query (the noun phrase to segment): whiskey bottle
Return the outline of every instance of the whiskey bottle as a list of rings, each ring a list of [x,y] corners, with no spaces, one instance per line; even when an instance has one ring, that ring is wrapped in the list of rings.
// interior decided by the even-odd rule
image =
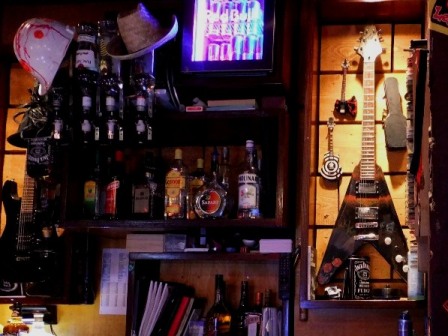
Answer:
[[[83,70],[91,71],[98,74],[98,59],[97,36],[97,31],[96,27],[91,23],[87,22],[83,22],[78,24],[77,31],[77,48],[75,58],[75,70],[78,72],[85,71]]]
[[[182,219],[186,217],[187,203],[187,168],[183,162],[182,157],[182,150],[178,148],[175,151],[175,156],[170,168],[166,175],[165,184],[165,210],[164,215],[165,219]]]
[[[231,323],[232,317],[230,309],[228,308],[226,304],[224,295],[225,291],[225,283],[222,274],[215,274],[215,300],[213,306],[209,310],[206,315],[205,336],[231,336]]]
[[[258,163],[256,157],[256,149],[253,140],[246,140],[246,151],[244,165],[242,170],[238,177],[238,208],[237,217],[241,219],[248,219],[259,218],[261,217],[260,206],[260,178],[258,168]]]
[[[195,198],[195,213],[201,218],[218,218],[223,216],[226,205],[227,192],[218,181],[219,167],[219,155],[216,146],[212,153],[211,168],[211,175],[210,179],[201,189],[197,191]]]
[[[249,284],[247,280],[243,280],[241,283],[241,288],[239,305],[236,311],[234,319],[232,319],[233,325],[233,334],[240,336],[247,336],[246,316],[249,310],[250,310],[249,305]]]
[[[3,328],[3,336],[19,336],[24,335],[29,333],[30,327],[26,324],[24,322],[21,316],[19,311],[21,307],[19,303],[14,303],[14,305],[10,308],[13,310],[10,318],[7,323]]]
[[[155,164],[154,155],[152,152],[146,152],[145,161],[142,174],[132,186],[133,203],[132,204],[132,213],[133,217],[141,217],[150,219],[154,219],[162,217],[161,214],[163,210],[163,199],[160,194],[160,184],[157,178],[157,168]]]

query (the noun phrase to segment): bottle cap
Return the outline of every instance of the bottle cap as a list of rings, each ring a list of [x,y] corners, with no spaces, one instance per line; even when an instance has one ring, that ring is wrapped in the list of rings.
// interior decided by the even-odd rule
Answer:
[[[247,140],[246,143],[246,148],[254,148],[254,141],[252,140]]]
[[[178,160],[182,159],[182,149],[177,148],[176,150],[175,148],[175,159]]]

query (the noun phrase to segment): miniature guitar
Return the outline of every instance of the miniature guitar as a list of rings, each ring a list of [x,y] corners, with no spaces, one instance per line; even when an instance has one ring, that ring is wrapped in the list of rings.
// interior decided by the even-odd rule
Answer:
[[[354,95],[349,101],[345,100],[346,80],[346,78],[347,70],[349,66],[349,62],[345,58],[343,62],[341,65],[343,72],[343,76],[341,92],[341,99],[336,100],[335,105],[334,111],[337,113],[342,114],[349,114],[353,117],[356,117],[357,109],[357,101]]]
[[[326,180],[331,181],[337,180],[341,176],[342,170],[339,164],[339,156],[334,154],[333,149],[333,132],[335,124],[334,122],[334,118],[330,117],[327,123],[328,129],[328,152],[324,154],[324,163],[321,169],[321,174]]]
[[[404,235],[381,168],[376,163],[375,148],[375,59],[382,51],[379,34],[374,26],[368,26],[364,29],[357,52],[364,60],[363,78],[364,98],[362,129],[362,143],[361,160],[354,170],[326,250],[318,274],[318,283],[322,285],[328,283],[337,270],[341,267],[348,258],[357,252],[360,247],[367,243],[372,244],[384,258],[402,278],[406,280],[406,270],[408,246]]]

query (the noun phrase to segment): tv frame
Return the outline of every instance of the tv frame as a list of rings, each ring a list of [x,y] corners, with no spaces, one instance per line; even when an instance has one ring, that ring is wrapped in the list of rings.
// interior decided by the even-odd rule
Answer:
[[[183,0],[184,4],[183,9],[183,20],[180,28],[182,33],[181,42],[181,74],[200,76],[265,76],[270,74],[274,71],[275,33],[276,19],[275,21],[276,0],[258,0],[264,2],[263,13],[263,51],[261,60],[218,60],[212,61],[208,60],[192,61],[193,42],[195,25],[195,8],[198,2],[206,2],[209,0]],[[237,3],[238,1],[222,1]],[[246,0],[249,2],[254,0]]]

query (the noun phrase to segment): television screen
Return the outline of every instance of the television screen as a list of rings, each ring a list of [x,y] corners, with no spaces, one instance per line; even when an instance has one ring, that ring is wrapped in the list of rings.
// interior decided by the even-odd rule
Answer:
[[[188,0],[184,10],[185,14],[182,29],[182,52],[181,73],[199,73],[239,74],[246,73],[255,74],[266,74],[273,70],[273,51],[275,17],[274,13],[275,7],[274,0]]]

